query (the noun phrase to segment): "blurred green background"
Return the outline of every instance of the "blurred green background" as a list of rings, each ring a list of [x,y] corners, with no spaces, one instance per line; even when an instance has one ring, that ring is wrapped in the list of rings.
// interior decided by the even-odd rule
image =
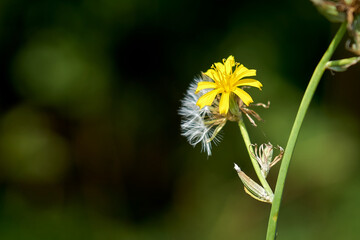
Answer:
[[[256,201],[246,195],[233,167],[233,162],[239,164],[249,176],[254,176],[246,151],[236,124],[228,123],[223,132],[224,139],[214,150],[211,158],[200,152],[200,146],[193,149],[180,134],[180,119],[177,113],[181,99],[194,76],[208,69],[212,63],[232,55],[247,67],[257,69],[257,79],[264,83],[263,91],[249,90],[256,102],[272,101],[270,109],[257,111],[266,120],[256,128],[248,126],[253,142],[261,143],[270,141],[285,147],[288,135],[304,90],[313,70],[327,47],[338,26],[330,23],[318,13],[309,1],[240,1],[90,0],[0,0],[0,178],[0,239],[202,239],[264,239],[270,206]],[[344,73],[326,73],[318,89],[302,128],[289,172],[279,220],[279,239],[356,239],[360,233],[359,120],[360,112],[358,96],[360,66],[354,66]],[[350,57],[342,42],[334,58]],[[270,182],[274,187],[278,166],[270,174]]]

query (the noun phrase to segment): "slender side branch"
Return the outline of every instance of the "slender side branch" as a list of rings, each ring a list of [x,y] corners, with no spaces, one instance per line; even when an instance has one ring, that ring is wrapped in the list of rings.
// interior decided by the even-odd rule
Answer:
[[[243,120],[241,118],[238,123],[239,127],[245,143],[246,147],[247,150],[251,160],[252,164],[259,179],[266,192],[271,196],[273,196],[273,192],[271,188],[266,180],[262,174],[261,171],[260,167],[258,163],[254,158],[251,153],[249,148],[251,147],[251,142]]]
[[[326,64],[330,59],[341,40],[343,36],[346,31],[346,23],[347,22],[343,23],[338,31],[334,37],[327,50],[318,64],[311,78],[302,100],[295,120],[291,131],[285,151],[284,157],[280,168],[276,186],[274,198],[269,218],[267,234],[266,240],[274,240],[276,235],[276,229],[280,205],[283,191],[288,168],[293,152],[300,128],[312,98],[320,80],[326,68]]]

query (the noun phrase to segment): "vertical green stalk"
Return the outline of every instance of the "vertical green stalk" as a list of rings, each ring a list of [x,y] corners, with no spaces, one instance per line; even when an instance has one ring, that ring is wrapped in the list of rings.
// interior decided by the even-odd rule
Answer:
[[[318,64],[311,78],[302,100],[296,117],[289,137],[285,152],[280,169],[275,190],[274,200],[273,201],[269,218],[266,240],[274,240],[276,235],[276,229],[280,205],[284,187],[287,172],[289,165],[293,152],[300,128],[312,98],[320,80],[326,68],[326,64],[330,59],[341,40],[346,30],[346,23],[343,23],[338,31],[334,37],[327,50]]]
[[[243,120],[241,118],[238,123],[240,130],[242,135],[249,155],[253,166],[258,177],[262,185],[267,193],[272,196],[273,194],[273,192],[271,188],[263,175],[262,175],[260,167],[258,163],[254,157],[253,158],[249,148],[251,144],[251,142],[247,131]]]

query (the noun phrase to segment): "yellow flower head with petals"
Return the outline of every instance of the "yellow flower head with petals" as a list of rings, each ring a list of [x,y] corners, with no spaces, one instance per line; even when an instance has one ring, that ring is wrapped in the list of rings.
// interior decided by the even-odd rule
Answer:
[[[213,64],[211,68],[205,72],[205,75],[211,78],[214,82],[207,81],[199,82],[195,94],[204,89],[214,89],[209,92],[205,94],[198,99],[197,104],[200,108],[200,109],[208,105],[211,105],[218,94],[222,94],[221,95],[219,106],[219,110],[220,114],[227,114],[229,109],[229,105],[230,99],[232,93],[236,94],[247,106],[254,101],[249,94],[239,87],[244,86],[250,86],[259,88],[261,91],[262,84],[258,81],[254,79],[250,79],[246,78],[256,76],[256,70],[248,69],[242,65],[236,62],[233,56],[229,56],[226,60],[224,58],[222,63],[218,62]]]

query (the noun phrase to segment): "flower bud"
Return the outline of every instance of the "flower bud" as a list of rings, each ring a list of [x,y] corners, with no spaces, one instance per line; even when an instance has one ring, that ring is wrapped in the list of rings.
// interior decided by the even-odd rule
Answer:
[[[245,192],[255,199],[259,201],[270,203],[272,203],[273,199],[273,195],[270,196],[265,190],[265,189],[258,184],[249,177],[242,171],[238,165],[234,163],[234,168],[237,172],[240,179],[243,183]]]
[[[347,48],[352,52],[358,55],[360,55],[360,15],[357,15],[354,19],[353,24],[352,22],[351,30],[349,33],[351,36],[351,40],[350,38],[347,42]]]
[[[339,3],[335,1],[314,0],[313,0],[311,0],[321,14],[325,16],[329,21],[334,22],[344,22],[346,19],[346,13],[340,9],[339,8]]]

